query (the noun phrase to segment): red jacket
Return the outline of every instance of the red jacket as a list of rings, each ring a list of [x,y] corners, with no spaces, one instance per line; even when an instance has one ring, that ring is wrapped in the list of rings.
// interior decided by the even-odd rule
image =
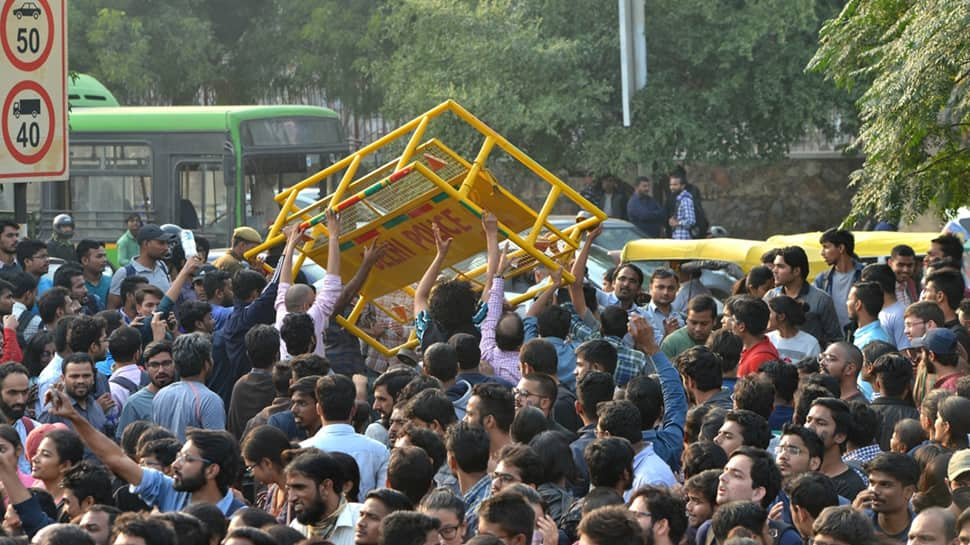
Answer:
[[[759,342],[749,348],[742,351],[736,377],[742,377],[749,374],[756,373],[761,364],[768,361],[781,359],[779,354],[774,346],[766,336]]]

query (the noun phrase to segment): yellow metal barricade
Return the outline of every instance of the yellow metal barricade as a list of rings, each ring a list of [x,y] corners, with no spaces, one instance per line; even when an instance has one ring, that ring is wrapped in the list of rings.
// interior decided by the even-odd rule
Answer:
[[[370,303],[392,319],[402,324],[414,320],[412,308],[385,308],[377,299],[400,290],[413,297],[413,287],[425,273],[436,252],[432,223],[437,223],[445,237],[454,237],[443,271],[481,285],[485,276],[485,259],[475,259],[487,249],[480,218],[484,210],[493,213],[498,218],[500,239],[506,239],[514,245],[515,268],[508,276],[522,275],[540,265],[552,269],[564,266],[580,244],[581,233],[603,221],[606,215],[578,193],[455,102],[447,101],[362,149],[276,195],[282,208],[264,243],[246,254],[251,257],[286,240],[282,230],[288,225],[305,225],[308,240],[301,248],[294,267],[298,269],[307,257],[326,267],[328,238],[325,211],[331,207],[341,215],[341,275],[345,284],[360,267],[365,246],[379,241],[387,248],[362,287],[357,301],[347,319],[337,315],[336,321],[384,355],[391,356],[418,343],[414,337],[399,346],[384,346],[357,325],[365,306]],[[548,184],[548,194],[540,210],[536,212],[500,185],[486,165],[496,148],[528,170],[538,183]],[[441,116],[457,118],[484,137],[476,157],[470,162],[428,132],[432,120]],[[565,201],[589,213],[590,217],[561,231],[547,221],[556,205]],[[358,178],[357,172],[365,157],[402,141],[408,137],[401,156]],[[340,181],[331,194],[307,207],[296,207],[296,194],[341,173]],[[534,297],[538,287],[510,299],[513,304]],[[567,283],[573,280],[567,268],[562,275]]]

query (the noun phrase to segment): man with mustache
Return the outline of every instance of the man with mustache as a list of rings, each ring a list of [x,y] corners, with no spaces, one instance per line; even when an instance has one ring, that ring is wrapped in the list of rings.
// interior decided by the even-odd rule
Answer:
[[[175,377],[175,368],[172,356],[172,343],[168,341],[156,341],[147,345],[143,353],[144,366],[149,378],[149,384],[129,396],[124,404],[119,421],[116,436],[120,441],[121,434],[128,424],[137,420],[151,420],[152,402],[157,392],[174,381]]]
[[[857,495],[853,503],[853,508],[863,512],[872,524],[875,531],[889,539],[902,543],[906,542],[909,536],[910,527],[915,516],[909,505],[910,500],[916,490],[916,486],[920,476],[919,466],[913,458],[902,454],[889,452],[880,454],[866,464],[865,468],[869,479],[869,486]]]
[[[29,371],[22,365],[14,362],[0,366],[0,413],[6,422],[13,426],[20,438],[22,444],[26,444],[26,437],[39,423],[25,416],[26,405],[29,395]],[[30,463],[27,459],[25,453],[21,453],[18,462],[18,469],[25,474],[30,474]]]
[[[76,412],[100,432],[104,432],[106,424],[108,423],[106,415],[101,405],[95,397],[95,375],[96,371],[94,361],[88,353],[80,352],[75,352],[64,360],[62,376],[63,391],[68,397]],[[49,405],[39,419],[43,423],[49,423],[64,422],[70,424],[56,414]],[[48,392],[54,391],[53,387]]]
[[[319,451],[310,451],[298,456],[286,468],[286,482],[289,500],[297,517],[290,525],[312,540],[320,539],[329,541],[336,545],[350,545],[354,543],[355,528],[359,519],[361,504],[347,502],[342,491],[345,478],[338,462],[329,454]]]

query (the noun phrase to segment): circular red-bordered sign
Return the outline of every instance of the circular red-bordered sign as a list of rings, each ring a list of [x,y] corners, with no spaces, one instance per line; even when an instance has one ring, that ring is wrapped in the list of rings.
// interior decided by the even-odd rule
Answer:
[[[18,69],[29,72],[35,70],[44,64],[51,52],[54,38],[54,28],[53,17],[50,6],[47,0],[32,0],[39,3],[43,8],[42,16],[46,19],[47,27],[47,38],[43,49],[40,55],[36,60],[29,62],[24,61],[16,56],[16,54],[10,47],[7,34],[7,23],[9,16],[13,13],[12,5],[20,0],[6,0],[3,6],[0,16],[0,41],[7,59]]]
[[[11,90],[4,101],[3,110],[0,114],[2,121],[3,141],[8,152],[18,161],[23,164],[34,164],[41,160],[49,150],[53,142],[56,126],[56,118],[51,98],[45,90],[37,83],[33,81],[21,81]],[[10,137],[9,126],[9,120],[13,99],[21,92],[26,90],[35,91],[44,103],[49,121],[48,134],[43,144],[35,153],[25,154],[20,152]]]

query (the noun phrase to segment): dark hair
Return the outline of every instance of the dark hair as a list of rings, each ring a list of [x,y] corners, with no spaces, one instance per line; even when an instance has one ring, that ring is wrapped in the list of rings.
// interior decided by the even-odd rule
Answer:
[[[669,489],[648,485],[638,489],[631,494],[628,504],[630,505],[639,497],[643,497],[652,516],[652,521],[667,520],[669,528],[668,535],[672,543],[679,544],[688,527],[688,520],[686,514],[686,502],[682,498],[671,493]]]
[[[704,414],[698,435],[698,440],[713,441],[725,421],[726,410],[720,407],[712,407]]]
[[[872,374],[877,377],[881,385],[881,393],[889,397],[898,398],[902,397],[910,386],[913,376],[912,363],[906,358],[898,354],[892,353],[881,356],[872,363]]]
[[[456,517],[460,525],[464,522],[466,509],[465,501],[450,488],[446,487],[438,487],[427,494],[420,502],[419,509],[431,511],[443,510],[452,512]]]
[[[82,502],[89,497],[93,499],[95,504],[110,504],[112,500],[111,476],[102,465],[83,460],[68,469],[62,478],[60,484],[63,488],[71,491],[78,501]]]
[[[938,418],[942,420],[950,426],[948,447],[964,448],[968,448],[968,434],[970,434],[970,399],[963,398],[959,396],[954,395],[948,397],[940,402],[938,406]],[[941,438],[936,438],[938,442]]]
[[[282,452],[290,448],[290,442],[288,437],[283,431],[276,427],[267,425],[261,425],[253,428],[245,435],[241,445],[241,453],[244,458],[256,463],[265,458],[269,460],[275,465],[283,468]]]
[[[392,399],[396,401],[401,391],[407,383],[415,377],[415,371],[410,368],[396,367],[387,370],[376,378],[373,385],[374,390],[378,387],[384,387]]]
[[[80,316],[70,324],[68,332],[68,345],[74,353],[88,352],[92,344],[100,344],[105,328],[105,323],[100,319],[88,316]]]
[[[239,446],[235,438],[226,431],[189,428],[186,432],[186,442],[191,441],[199,451],[201,457],[210,460],[219,465],[220,470],[215,480],[220,493],[225,494],[236,478],[241,465],[240,461]]]
[[[426,372],[430,375],[445,383],[454,379],[458,373],[458,357],[457,352],[450,344],[442,342],[436,342],[427,347],[423,353],[423,359]]]
[[[618,265],[616,269],[614,279],[623,269],[627,269],[631,270],[636,277],[638,281],[638,285],[642,287],[644,280],[644,274],[642,270],[636,265],[630,262],[623,262]]]
[[[611,400],[615,391],[615,385],[611,374],[599,371],[589,370],[578,377],[576,383],[576,394],[578,401],[583,405],[583,413],[588,419],[593,420],[596,418],[596,409],[599,403]],[[628,388],[633,384],[632,380]]]
[[[721,360],[709,347],[695,346],[683,352],[675,358],[675,365],[682,375],[693,380],[697,389],[703,391],[720,390],[723,380],[723,371],[721,365]]]
[[[43,542],[46,545],[96,545],[92,536],[77,525],[63,524],[57,524],[46,531]],[[147,541],[145,545],[155,545]],[[37,544],[41,541],[33,541]]]
[[[829,228],[820,235],[819,244],[830,243],[836,246],[844,246],[846,253],[850,256],[854,256],[854,235],[849,231],[836,228]]]
[[[775,499],[781,488],[782,476],[773,459],[764,449],[745,445],[740,447],[731,454],[729,459],[739,456],[747,456],[751,461],[751,472],[752,488],[764,487],[765,494],[761,501],[762,507],[767,508]]]
[[[722,328],[712,332],[705,345],[711,352],[720,357],[720,361],[722,374],[726,374],[735,370],[739,363],[741,353],[743,349],[743,342],[741,338],[730,331],[726,328]]]
[[[243,269],[236,273],[232,279],[232,287],[235,298],[245,300],[254,292],[260,292],[265,288],[267,281],[265,277],[258,272],[251,270]]]
[[[568,439],[562,433],[555,431],[544,431],[533,437],[529,444],[534,450],[542,463],[542,475],[540,484],[547,483],[558,483],[563,477],[570,481],[574,479],[575,469]]]
[[[628,401],[609,401],[600,404],[597,409],[598,419],[597,427],[613,436],[625,438],[634,445],[642,441],[642,425],[639,411],[635,405]]]
[[[215,294],[216,290],[225,288],[225,282],[231,278],[226,271],[215,269],[213,270],[206,271],[203,281],[203,286],[207,300],[211,300],[215,298]]]
[[[489,416],[493,417],[498,428],[507,434],[513,420],[515,411],[514,398],[509,387],[497,383],[481,383],[473,386],[472,395],[479,398],[479,409],[482,418]]]
[[[802,425],[787,423],[782,428],[781,438],[787,435],[793,435],[798,436],[805,445],[810,458],[819,458],[820,461],[824,458],[825,450],[824,443],[820,437],[812,430]]]
[[[438,379],[429,375],[417,375],[403,387],[396,401],[399,403],[407,402],[421,392],[430,389],[443,391],[443,386]]]
[[[62,317],[55,323],[53,337],[56,351],[60,353],[68,350],[68,332],[70,327],[78,318],[72,315]]]
[[[890,253],[891,257],[915,257],[915,253],[912,247],[908,245],[903,244],[901,245],[897,245],[892,248]]]
[[[183,302],[179,307],[179,321],[185,332],[190,333],[197,331],[196,323],[204,321],[206,315],[211,314],[212,308],[211,303],[192,300]]]
[[[746,293],[750,293],[751,289],[760,287],[770,282],[773,282],[773,274],[771,268],[761,265],[752,268],[744,279],[745,283]],[[774,261],[774,256],[772,256],[770,260]]]
[[[727,455],[721,447],[712,441],[695,441],[690,443],[685,447],[683,457],[683,471],[685,479],[689,478],[702,472],[711,469],[719,469],[724,467],[728,459]]]
[[[142,538],[147,545],[175,545],[177,541],[177,536],[171,524],[152,516],[139,513],[127,512],[120,515],[116,520],[112,530],[112,542],[114,542],[119,534]]]
[[[344,421],[350,419],[356,397],[356,388],[350,378],[338,374],[320,377],[316,384],[316,397],[319,409],[324,419],[328,421]]]
[[[550,342],[543,339],[536,338],[528,341],[522,347],[520,351],[520,362],[530,365],[536,373],[541,373],[547,375],[556,376],[558,367],[558,355],[554,346]]]
[[[759,373],[762,373],[770,379],[774,389],[774,395],[790,404],[793,403],[794,394],[797,389],[799,381],[798,372],[794,366],[778,360],[774,360],[763,363],[758,369]]]
[[[891,452],[884,452],[879,454],[864,464],[866,475],[877,472],[887,475],[900,483],[903,487],[910,486],[916,486],[920,477],[920,469],[917,463],[912,457],[902,454]]]
[[[770,443],[772,435],[766,419],[760,415],[752,411],[744,409],[727,411],[725,415],[725,421],[729,421],[736,422],[742,429],[743,445],[766,449]]]
[[[47,290],[37,301],[38,312],[43,323],[48,324],[52,323],[56,318],[57,311],[67,308],[67,299],[70,295],[67,289],[59,286],[55,286]]]
[[[312,344],[315,337],[315,327],[312,318],[306,313],[290,313],[285,316],[279,330],[279,334],[285,345],[286,349],[289,354],[301,355],[311,352]]]
[[[924,396],[919,408],[921,415],[926,418],[931,422],[935,422],[938,415],[939,406],[942,401],[953,394],[947,390],[939,389],[931,390]]]
[[[128,275],[122,281],[120,287],[120,294],[123,306],[127,300],[127,295],[134,295],[140,285],[144,284],[148,284],[148,280],[146,277],[139,275]]]
[[[225,538],[228,526],[228,521],[219,508],[212,504],[201,502],[191,503],[184,507],[181,512],[194,516],[202,522],[204,528],[209,534],[220,542]]]
[[[23,348],[23,364],[29,372],[28,376],[36,377],[42,372],[43,368],[46,364],[40,360],[47,345],[54,342],[54,337],[52,333],[48,331],[38,331],[28,340]]]
[[[731,314],[735,321],[744,325],[748,333],[754,335],[760,335],[766,330],[770,316],[770,311],[767,304],[762,300],[748,295],[730,296],[725,305],[727,311]]]
[[[720,476],[723,470],[721,469],[707,469],[690,477],[685,480],[684,487],[685,491],[694,491],[702,494],[707,502],[713,506],[716,502],[716,494]]]
[[[813,518],[817,518],[826,507],[835,506],[839,504],[838,494],[831,478],[819,472],[807,472],[795,476],[785,485],[785,490],[789,497],[792,505],[807,510]]]
[[[862,281],[855,283],[852,287],[855,291],[856,299],[861,303],[867,314],[873,317],[877,317],[883,306],[883,289],[878,283]]]
[[[295,356],[289,360],[294,379],[298,380],[305,377],[312,376],[327,376],[330,372],[330,365],[328,359],[313,353],[303,354]]]
[[[618,306],[607,306],[602,312],[600,316],[601,328],[603,335],[618,337],[622,337],[627,333],[629,318],[627,312]]]
[[[121,434],[120,441],[120,445],[122,449],[129,458],[137,459],[137,446],[138,440],[142,434],[144,432],[153,426],[152,422],[145,420],[136,420],[129,423],[124,429]]]
[[[404,414],[407,419],[416,418],[428,423],[437,422],[443,430],[457,420],[454,406],[443,391],[435,389],[428,389],[420,392],[408,401],[404,408]],[[318,400],[322,399],[321,394],[318,388]]]
[[[448,343],[455,348],[458,359],[459,369],[463,370],[474,369],[478,367],[481,362],[481,358],[480,341],[475,336],[468,333],[456,333],[448,339]]]
[[[647,429],[652,428],[662,412],[663,391],[659,382],[650,376],[646,375],[639,375],[630,380],[626,387],[626,400],[634,404],[640,412],[641,424]]]
[[[963,243],[960,238],[953,234],[945,233],[931,240],[931,243],[939,245],[945,258],[949,258],[957,261],[961,261],[963,256]]]
[[[798,268],[803,281],[807,281],[809,270],[808,258],[806,252],[800,246],[789,246],[777,250],[776,257],[781,255],[783,262],[793,269]]]
[[[360,484],[361,478],[360,469],[356,459],[346,453],[337,451],[331,451],[330,454],[340,468],[343,476],[343,481],[341,485],[341,490],[348,482],[351,485],[344,495],[348,502],[357,502],[360,494]]]
[[[126,326],[122,326],[112,332],[108,339],[108,349],[116,362],[132,362],[135,358],[142,345],[142,337],[138,330],[134,328]]]
[[[850,506],[832,506],[824,508],[814,522],[812,528],[814,535],[826,535],[854,545],[873,545],[879,542],[875,536],[872,524],[868,517]]]
[[[549,429],[549,421],[545,415],[540,409],[530,406],[524,406],[516,411],[510,430],[510,435],[513,441],[515,442],[528,444],[536,435]]]
[[[571,314],[565,309],[558,305],[553,305],[539,313],[537,320],[537,326],[538,332],[541,337],[552,337],[561,339],[565,339],[569,334],[571,323]]]
[[[767,519],[766,507],[751,501],[734,501],[719,506],[712,516],[710,529],[718,543],[725,543],[731,531],[739,527],[749,530],[757,536],[761,536]]]
[[[769,300],[767,304],[771,310],[777,314],[785,316],[787,322],[793,326],[798,327],[803,325],[806,320],[806,303],[798,301],[786,295],[778,295]]]
[[[934,507],[949,507],[952,502],[951,492],[946,482],[949,462],[953,454],[950,450],[941,453],[930,460],[922,470],[917,485],[917,490],[911,499],[913,507],[916,512],[921,512],[926,509]]]
[[[594,487],[615,487],[622,478],[624,471],[631,472],[629,476],[632,480],[632,466],[635,454],[630,442],[620,437],[605,437],[595,439],[586,446],[583,453],[583,458],[588,467],[590,483]]]
[[[26,259],[32,259],[40,250],[47,249],[47,244],[41,240],[25,238],[18,242],[16,249],[17,260],[23,265],[24,265]]]
[[[631,512],[625,506],[606,506],[594,510],[585,515],[581,520],[578,529],[579,534],[588,536],[592,542],[602,545],[608,544],[613,545],[639,545],[642,541],[643,531]]]
[[[171,512],[157,513],[153,514],[152,517],[160,520],[168,521],[172,526],[177,536],[177,545],[207,545],[210,543],[211,533],[196,516],[181,512],[169,511]],[[241,511],[257,511],[254,509],[244,509]]]
[[[173,433],[166,428],[161,426],[152,424],[143,430],[138,436],[135,441],[135,453],[139,452],[151,441],[170,438],[175,438]]]
[[[456,331],[471,324],[476,303],[476,297],[469,282],[462,280],[451,280],[437,284],[431,293],[428,302],[429,316],[446,331]]]
[[[73,279],[79,276],[83,276],[83,270],[80,265],[76,263],[69,262],[60,266],[54,274],[53,277],[53,285],[56,286],[63,287],[68,290],[71,290]]]
[[[285,467],[286,474],[299,474],[314,481],[318,486],[325,480],[331,480],[333,484],[333,490],[339,494],[343,487],[345,480],[344,472],[341,466],[331,454],[314,449],[301,452]]]
[[[206,363],[212,363],[212,344],[209,337],[205,334],[197,332],[178,336],[172,344],[172,356],[177,370],[181,378],[197,376],[203,373]]]
[[[388,488],[378,488],[367,493],[365,499],[374,499],[380,501],[384,506],[388,514],[397,511],[408,511],[414,509],[414,504],[407,496],[396,490]]]
[[[915,447],[927,439],[925,432],[917,419],[907,418],[896,422],[894,428],[894,432],[899,441],[903,443],[908,451]]]
[[[534,449],[527,445],[514,443],[507,445],[500,450],[498,457],[498,461],[511,465],[519,469],[522,481],[527,484],[536,485],[542,484],[543,469],[542,465],[542,461]]]
[[[535,511],[520,494],[498,494],[487,498],[479,505],[479,519],[499,526],[503,532],[512,537],[519,535],[524,535],[526,543],[531,543],[535,522]]]
[[[227,536],[226,541],[230,538],[241,538],[246,540],[253,545],[278,545],[277,541],[268,533],[255,527],[245,526],[234,528]],[[179,539],[179,545],[182,545],[180,534]],[[244,511],[254,510],[251,507]],[[270,523],[265,524],[269,525]]]
[[[135,293],[135,301],[137,305],[143,304],[146,296],[153,296],[161,300],[164,296],[164,292],[156,286],[152,285],[148,285],[138,289]]]
[[[828,397],[822,397],[814,400],[811,405],[813,407],[817,405],[828,409],[835,424],[835,430],[834,434],[844,434],[848,437],[852,424],[852,418],[851,411],[847,403],[840,399]]]
[[[277,397],[284,397],[288,396],[289,384],[292,377],[292,370],[290,366],[287,362],[277,362],[272,366],[271,377]]]
[[[937,270],[931,272],[926,276],[925,283],[927,285],[933,283],[935,289],[939,292],[943,293],[947,300],[947,305],[951,308],[956,309],[963,297],[965,286],[965,282],[961,272],[954,270]],[[937,324],[941,326],[944,324]]]
[[[687,410],[684,427],[685,443],[697,442],[703,421],[709,410],[714,407],[711,405],[696,405]]]
[[[258,324],[247,331],[245,335],[245,341],[246,351],[253,368],[266,369],[272,366],[279,358],[279,347],[280,337],[279,333],[274,326],[265,324]]]
[[[446,461],[447,452],[443,438],[437,433],[430,429],[414,426],[406,426],[402,432],[403,435],[408,437],[411,444],[424,450],[431,459],[435,470],[441,468]]]
[[[30,374],[27,368],[20,364],[13,362],[8,362],[0,365],[0,389],[2,389],[5,379],[12,374],[22,374],[29,378]]]
[[[879,285],[882,290],[883,294],[887,294],[891,295],[895,293],[895,289],[896,279],[895,274],[889,265],[881,263],[873,263],[864,267],[861,273],[860,280],[868,282],[873,282]]]
[[[421,498],[434,486],[434,478],[436,470],[430,457],[423,449],[415,446],[395,447],[391,452],[388,464],[387,475],[388,483],[390,487],[401,492],[409,498],[412,503],[419,503]]]
[[[617,366],[617,351],[615,347],[607,341],[600,339],[586,341],[576,348],[576,353],[577,357],[581,357],[588,363],[590,367],[597,365],[612,376]]]
[[[751,411],[767,420],[771,415],[773,409],[775,393],[773,384],[770,378],[757,374],[749,374],[738,379],[735,385],[733,393],[734,406],[739,409],[745,409]]]
[[[422,545],[426,542],[429,533],[438,530],[440,522],[436,519],[418,512],[402,510],[389,514],[382,520],[379,541],[379,545]]]
[[[176,438],[164,438],[162,439],[157,439],[145,442],[138,451],[136,459],[141,460],[148,457],[155,457],[162,466],[169,466],[173,463],[183,445]]]
[[[63,359],[62,366],[62,373],[66,374],[68,365],[73,364],[89,364],[93,375],[96,372],[95,363],[88,353],[84,352],[75,352]]]
[[[37,279],[32,275],[21,270],[17,270],[3,273],[3,278],[13,285],[12,294],[15,299],[21,299],[27,292],[36,290],[37,286]]]

